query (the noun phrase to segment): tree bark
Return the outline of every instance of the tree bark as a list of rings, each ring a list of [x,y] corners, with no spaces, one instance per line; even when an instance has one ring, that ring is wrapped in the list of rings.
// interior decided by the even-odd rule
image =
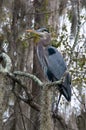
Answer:
[[[0,130],[3,130],[3,114],[4,114],[7,102],[5,102],[7,97],[5,97],[6,95],[5,94],[7,85],[6,87],[6,79],[3,74],[0,74]]]
[[[50,103],[50,94],[49,94],[50,92],[44,90],[42,91],[34,82],[32,88],[32,93],[35,98],[36,98],[37,104],[38,102],[41,106],[41,108],[43,107],[42,111],[39,113],[38,113],[33,110],[31,112],[31,120],[35,123],[33,124],[37,127],[35,129],[34,126],[30,129],[33,130],[40,130],[38,129],[42,130],[41,129],[43,130],[42,126],[43,127],[43,125],[44,125],[45,129],[46,128],[45,130],[46,130],[50,129],[51,125],[47,125],[46,126],[47,123],[50,124],[51,119],[49,118],[51,118],[50,115],[51,117],[50,113],[51,113],[50,111],[51,107],[49,103],[48,105],[49,102]],[[47,12],[48,2],[49,1],[43,0],[37,0],[35,1],[34,2],[35,13],[35,24],[36,22],[35,28],[37,28],[46,27],[47,25],[47,14],[44,14]],[[37,76],[41,81],[45,82],[46,80],[43,72],[37,57],[37,54],[36,45],[34,45],[34,50],[33,65],[33,74]],[[43,116],[45,112],[44,108],[46,107],[47,109],[46,111],[47,115],[44,115],[46,116],[46,119],[44,119],[43,118],[45,117]],[[43,121],[44,120],[48,119],[47,120],[46,125],[41,123],[45,122]],[[40,118],[42,117],[43,120]],[[49,126],[49,128],[47,127]],[[47,94],[44,94],[45,93]],[[47,101],[47,104],[46,103]],[[48,115],[48,118],[47,116]]]

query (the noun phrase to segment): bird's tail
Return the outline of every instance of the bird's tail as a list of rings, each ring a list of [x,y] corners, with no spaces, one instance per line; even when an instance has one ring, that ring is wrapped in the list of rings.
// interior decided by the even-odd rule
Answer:
[[[62,95],[68,100],[66,101],[71,101],[71,77],[69,72],[66,72],[64,80],[62,84],[59,84],[59,90]]]

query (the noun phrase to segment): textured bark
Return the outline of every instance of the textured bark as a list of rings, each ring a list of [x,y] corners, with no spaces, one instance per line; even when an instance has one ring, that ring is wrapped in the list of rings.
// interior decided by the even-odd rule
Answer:
[[[16,130],[22,129],[20,130],[26,129],[30,128],[29,127],[30,120],[29,123],[28,121],[28,120],[30,117],[30,107],[22,102],[19,101],[19,104],[18,102],[18,100],[15,108],[16,121],[17,119],[16,124]],[[33,54],[32,55],[33,51],[32,50],[33,48],[31,44],[29,44],[30,46],[24,50],[25,51],[20,50],[21,52],[21,56],[19,57],[20,61],[19,59],[20,63],[19,61],[19,68],[18,66],[19,70],[23,70],[24,72],[24,66],[26,69],[26,71],[32,73],[31,69],[32,71],[32,68],[31,67],[33,63],[32,64]],[[32,81],[25,78],[22,78],[22,80],[25,84],[30,92],[31,89]],[[24,114],[26,116],[23,116],[23,120],[22,119],[22,115],[20,114]],[[19,109],[19,105],[20,103],[20,107]],[[24,119],[24,123],[21,121],[23,121]],[[28,123],[25,123],[26,122],[28,122]],[[23,61],[23,65],[22,63]],[[21,112],[20,110],[21,108]]]
[[[51,12],[50,16],[48,20],[48,23],[50,26],[54,31],[54,32],[58,32],[59,26],[59,22],[58,24],[59,20],[58,22],[59,18],[59,9],[60,1],[58,0],[49,0],[49,5],[48,3],[49,6],[48,7]]]
[[[40,122],[40,130],[53,130],[53,126],[52,117],[51,109],[52,103],[52,94],[51,90],[50,90],[45,87],[44,87],[42,91],[41,102],[41,109]]]
[[[6,95],[5,94],[7,85],[6,87],[6,79],[3,74],[0,74],[0,130],[3,130],[3,117],[2,119],[6,106],[7,103],[6,100],[7,97],[5,97]]]
[[[29,7],[27,11],[26,8],[28,6],[27,1],[28,0],[14,0],[11,9],[12,7],[12,21],[11,28],[8,32],[8,28],[6,31],[5,29],[7,39],[9,43],[9,49],[8,53],[12,60],[12,70],[20,70],[32,73],[33,55],[33,48],[32,44],[30,44],[29,40],[27,46],[24,46],[24,45],[20,39],[19,41],[20,34],[21,36],[23,32],[26,32],[26,26],[28,29],[30,25],[31,28],[31,20],[32,16],[27,15],[24,19],[25,14],[26,16],[26,11],[28,15],[28,13]],[[13,113],[10,119],[10,120],[7,121],[4,126],[4,130],[6,130],[8,127],[8,130],[17,130],[22,129],[20,130],[28,129],[29,127],[30,120],[28,120],[30,116],[30,107],[27,105],[23,103],[16,99],[16,97],[15,96],[14,104],[15,106],[13,108]],[[28,78],[21,78],[22,82],[24,81],[29,91],[31,90],[32,81],[27,79]],[[29,19],[26,23],[25,25],[24,20],[25,19],[27,19],[28,17]],[[22,90],[19,88],[17,91],[20,93],[22,93]],[[13,83],[11,82],[9,85],[12,87]],[[9,124],[11,123],[12,125]],[[28,123],[25,123],[26,122]]]
[[[76,122],[77,124],[78,130],[86,130],[86,112],[84,112],[82,111],[80,115],[76,118]]]
[[[35,28],[46,27],[47,27],[48,23],[47,25],[48,20],[48,16],[49,18],[47,11],[48,13],[48,5],[49,1],[47,0],[36,0],[34,1],[35,13]]]
[[[52,124],[51,119],[51,105],[50,101],[51,97],[50,92],[46,91],[43,91],[43,94],[41,91],[41,89],[34,83],[33,82],[32,93],[34,96],[38,104],[39,103],[41,106],[41,111],[42,112],[38,113],[32,110],[31,115],[31,120],[35,123],[33,124],[37,127],[35,129],[34,126],[30,129],[33,130],[40,130],[38,129],[42,130],[44,129],[47,130],[51,130],[52,125],[49,124]],[[45,13],[47,12],[48,1],[44,0],[36,0],[35,2],[34,0],[35,14],[36,12],[35,16],[36,28],[43,27],[43,26],[46,27],[47,25],[47,15],[49,15]],[[33,66],[33,74],[35,74],[41,81],[45,82],[46,80],[41,67],[39,62],[38,61],[36,47],[34,44],[34,51]],[[41,96],[41,92],[42,94]]]
[[[41,81],[44,81],[44,76],[40,65],[38,61],[36,47],[34,44],[34,51],[33,64],[33,74],[37,76]],[[34,124],[35,125],[31,124],[31,130],[39,130],[40,124],[40,113],[37,112],[32,109],[31,110],[31,120],[32,120]],[[38,86],[37,85],[37,84],[33,82],[32,87],[32,94],[34,97],[35,101],[39,104],[40,104],[41,90],[42,89]]]

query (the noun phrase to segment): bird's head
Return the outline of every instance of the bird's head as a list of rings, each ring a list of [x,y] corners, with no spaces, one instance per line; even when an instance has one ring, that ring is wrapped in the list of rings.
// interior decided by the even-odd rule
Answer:
[[[43,28],[41,28],[37,30],[25,30],[30,33],[31,33],[31,34],[33,38],[35,43],[38,43],[41,39],[43,41],[44,39],[44,41],[48,39],[48,42],[50,42],[50,34],[48,30],[49,29]]]

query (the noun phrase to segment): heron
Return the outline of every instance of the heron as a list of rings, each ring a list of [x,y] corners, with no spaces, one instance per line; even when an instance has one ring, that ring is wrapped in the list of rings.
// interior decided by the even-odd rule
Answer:
[[[71,100],[71,76],[69,72],[67,70],[67,66],[62,55],[58,50],[58,49],[54,47],[51,44],[50,46],[51,39],[51,35],[48,30],[49,29],[43,28],[41,28],[37,30],[27,30],[27,32],[35,34],[34,37],[34,42],[36,43],[37,47],[37,54],[39,62],[44,73],[44,74],[48,80],[52,82],[60,80],[65,73],[65,75],[64,82],[58,85],[58,87],[60,94],[57,104],[57,108],[59,103],[59,102],[62,95],[63,95],[69,103]],[[35,36],[38,36],[37,40],[35,40]]]

